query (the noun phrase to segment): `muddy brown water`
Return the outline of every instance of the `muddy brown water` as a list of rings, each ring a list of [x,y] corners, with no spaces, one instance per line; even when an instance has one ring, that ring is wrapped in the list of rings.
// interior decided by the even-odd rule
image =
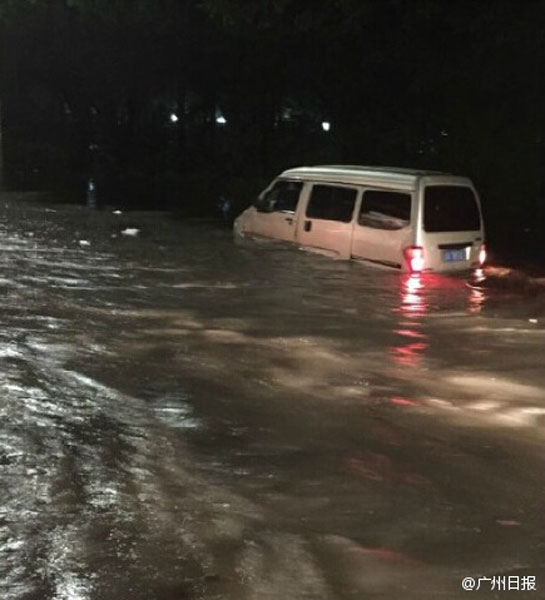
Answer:
[[[545,296],[533,287],[528,291],[487,284],[487,278],[411,277],[354,263],[336,261],[275,244],[233,240],[232,233],[212,222],[183,222],[162,214],[95,212],[78,207],[39,203],[11,194],[0,201],[0,598],[5,600],[370,599],[545,598]],[[481,578],[479,591],[463,591],[464,577]]]

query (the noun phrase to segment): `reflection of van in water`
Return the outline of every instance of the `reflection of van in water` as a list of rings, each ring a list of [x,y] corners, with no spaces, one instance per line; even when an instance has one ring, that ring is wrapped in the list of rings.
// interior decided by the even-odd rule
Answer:
[[[392,168],[349,166],[318,166],[296,168],[285,171],[261,193],[254,205],[245,210],[235,221],[235,232],[291,242],[341,258],[360,259],[412,272],[427,271],[459,271],[480,267],[485,261],[484,231],[479,198],[471,181],[466,178],[437,172]]]

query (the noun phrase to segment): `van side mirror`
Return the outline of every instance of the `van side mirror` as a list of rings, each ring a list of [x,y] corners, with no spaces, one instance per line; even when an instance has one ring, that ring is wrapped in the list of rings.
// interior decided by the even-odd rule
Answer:
[[[258,197],[253,206],[260,212],[264,212],[266,213],[273,212],[275,203],[273,196],[272,198],[270,193],[265,193],[262,197]]]

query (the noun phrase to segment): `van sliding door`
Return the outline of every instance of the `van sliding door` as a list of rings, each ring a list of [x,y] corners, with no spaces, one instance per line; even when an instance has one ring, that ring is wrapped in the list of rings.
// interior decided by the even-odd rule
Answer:
[[[305,213],[298,221],[297,240],[301,245],[322,250],[342,258],[350,258],[350,251],[354,211],[358,189],[339,185],[314,184],[311,189]]]

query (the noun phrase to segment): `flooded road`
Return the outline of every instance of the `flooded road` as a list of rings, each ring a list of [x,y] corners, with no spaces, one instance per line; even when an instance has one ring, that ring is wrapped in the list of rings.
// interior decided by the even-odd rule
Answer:
[[[500,285],[485,273],[481,280],[429,276],[416,278],[268,244],[235,243],[230,232],[210,223],[183,223],[163,215],[91,212],[79,207],[46,206],[5,196],[0,204],[0,599],[5,600],[263,600],[545,598],[545,291]],[[462,581],[469,577],[479,589],[464,591]]]

